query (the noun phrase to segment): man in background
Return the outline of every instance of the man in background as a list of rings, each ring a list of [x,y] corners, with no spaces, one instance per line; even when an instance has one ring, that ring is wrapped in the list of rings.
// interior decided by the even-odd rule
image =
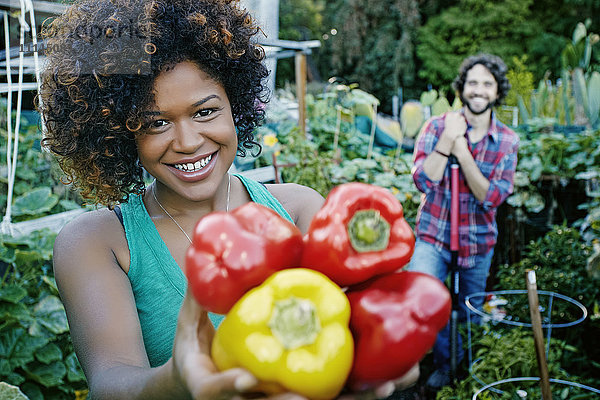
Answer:
[[[499,57],[487,54],[479,54],[465,59],[461,65],[453,86],[463,105],[462,109],[430,119],[424,126],[415,144],[413,178],[416,185],[423,194],[417,217],[415,231],[417,239],[413,256],[408,269],[427,273],[445,281],[450,271],[451,260],[450,245],[450,156],[455,157],[460,167],[459,190],[459,249],[458,253],[460,320],[466,320],[465,297],[472,293],[485,291],[487,278],[497,237],[496,212],[499,205],[513,192],[513,179],[517,163],[518,137],[514,132],[496,118],[493,108],[503,100],[510,88],[506,75],[507,67]],[[428,389],[435,391],[450,383],[450,331],[448,325],[439,334],[434,347],[434,357],[435,371],[429,377],[426,383]],[[471,304],[481,310],[484,296],[471,299]],[[459,337],[457,362],[464,358]]]

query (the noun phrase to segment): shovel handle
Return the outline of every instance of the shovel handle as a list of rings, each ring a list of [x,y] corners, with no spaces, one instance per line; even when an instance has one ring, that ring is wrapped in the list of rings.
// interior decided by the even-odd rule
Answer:
[[[451,198],[450,221],[451,230],[450,245],[450,251],[458,251],[459,247],[458,228],[459,212],[459,165],[452,159],[451,170]]]

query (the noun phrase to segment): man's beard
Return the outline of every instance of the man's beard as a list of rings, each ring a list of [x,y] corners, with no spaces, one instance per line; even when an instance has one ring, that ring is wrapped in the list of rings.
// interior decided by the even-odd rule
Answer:
[[[495,106],[496,102],[495,100],[491,102],[488,102],[487,106],[481,110],[477,111],[472,108],[469,101],[467,101],[464,97],[462,93],[461,93],[459,97],[462,102],[469,110],[472,114],[476,115],[480,115],[484,113],[489,109],[490,109]]]

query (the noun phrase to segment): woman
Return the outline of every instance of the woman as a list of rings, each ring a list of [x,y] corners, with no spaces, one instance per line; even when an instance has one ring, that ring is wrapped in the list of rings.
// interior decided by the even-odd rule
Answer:
[[[294,184],[264,185],[227,173],[236,155],[259,148],[251,133],[264,117],[259,106],[264,92],[262,82],[268,73],[262,63],[264,52],[250,40],[260,31],[246,11],[236,7],[231,0],[199,1],[86,0],[75,4],[48,27],[48,61],[44,75],[39,105],[47,130],[43,144],[56,155],[68,181],[73,183],[89,201],[108,206],[84,214],[66,226],[56,238],[54,253],[55,276],[68,317],[74,346],[87,378],[92,397],[116,399],[189,398],[201,399],[234,398],[251,391],[257,380],[244,369],[217,372],[209,356],[210,342],[219,317],[206,314],[187,293],[183,261],[196,221],[212,211],[231,210],[251,201],[267,205],[305,231],[314,213],[322,206],[323,198],[311,189]],[[142,168],[155,179],[146,189]],[[272,398],[299,398],[290,392]]]

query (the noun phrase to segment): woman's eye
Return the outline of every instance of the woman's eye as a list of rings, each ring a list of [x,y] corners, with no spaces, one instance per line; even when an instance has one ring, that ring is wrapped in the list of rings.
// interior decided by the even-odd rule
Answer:
[[[150,128],[159,128],[165,126],[167,123],[167,121],[163,120],[154,120],[156,121],[152,121],[149,125]]]
[[[197,116],[202,117],[207,117],[214,113],[217,110],[213,108],[207,108],[209,109],[205,109],[199,110],[196,114]]]

